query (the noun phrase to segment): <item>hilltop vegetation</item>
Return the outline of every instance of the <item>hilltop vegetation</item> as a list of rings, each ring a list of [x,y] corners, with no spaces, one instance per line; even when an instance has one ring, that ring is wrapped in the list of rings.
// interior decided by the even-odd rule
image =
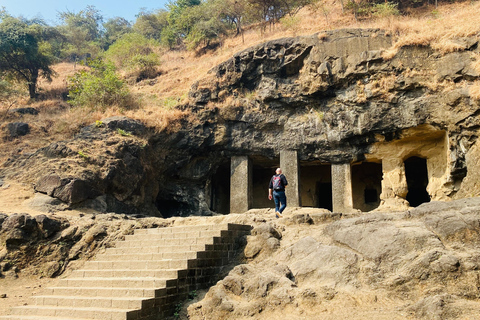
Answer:
[[[305,0],[279,1],[219,1],[178,0],[170,3],[166,10],[140,11],[134,24],[119,17],[105,21],[101,13],[94,7],[90,6],[79,12],[63,12],[59,14],[61,24],[49,27],[43,20],[14,17],[4,10],[0,13],[0,71],[0,116],[2,128],[7,121],[16,120],[7,110],[27,105],[40,110],[40,117],[31,118],[27,115],[22,118],[30,122],[32,134],[29,139],[4,139],[0,163],[12,154],[13,149],[24,154],[50,142],[71,137],[83,126],[105,117],[121,113],[140,120],[159,131],[167,128],[172,131],[176,120],[189,118],[189,112],[174,107],[186,102],[189,89],[194,82],[205,77],[208,70],[231,57],[234,53],[261,42],[281,37],[303,35],[339,28],[382,28],[395,36],[393,48],[383,54],[386,59],[403,46],[414,45],[430,46],[442,52],[462,51],[462,44],[459,38],[478,34],[480,30],[476,20],[480,8],[478,2],[440,3],[437,7],[425,1],[413,1],[392,3],[365,1],[358,2]],[[28,47],[11,50],[12,42],[12,25],[19,26],[13,29],[30,41]],[[14,53],[18,66],[14,67],[7,53]],[[470,88],[471,94],[478,94],[480,86],[476,84]],[[235,98],[222,102],[222,107],[235,104]]]

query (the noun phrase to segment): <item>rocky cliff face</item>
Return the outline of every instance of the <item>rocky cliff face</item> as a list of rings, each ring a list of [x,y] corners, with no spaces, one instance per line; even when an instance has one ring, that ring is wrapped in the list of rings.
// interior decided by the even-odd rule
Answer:
[[[88,183],[96,193],[84,195],[82,201],[99,196],[109,197],[110,208],[130,207],[156,212],[155,205],[163,215],[209,214],[212,207],[209,190],[217,176],[229,171],[228,167],[230,156],[246,155],[259,160],[261,165],[274,166],[280,150],[296,150],[302,163],[360,163],[365,161],[382,163],[383,169],[382,202],[387,207],[389,199],[405,199],[407,193],[404,172],[398,170],[408,157],[415,156],[430,159],[428,192],[434,201],[476,195],[480,190],[475,181],[478,155],[479,100],[471,95],[469,91],[480,75],[473,65],[479,52],[478,38],[456,39],[464,51],[442,54],[427,47],[403,47],[393,57],[385,58],[385,50],[392,46],[392,36],[380,30],[339,30],[305,37],[281,39],[262,44],[239,53],[212,70],[205,79],[194,84],[190,93],[191,103],[180,108],[191,113],[189,119],[182,122],[179,130],[146,135],[139,139],[115,135],[115,131],[105,131],[102,136],[86,135],[48,147],[28,159],[12,161],[2,175],[9,178],[20,166],[43,162],[44,169],[35,171],[35,179],[53,174],[58,175],[59,187],[63,188],[77,178]],[[62,152],[74,145],[87,142],[96,155],[88,165],[81,164],[79,152]]]

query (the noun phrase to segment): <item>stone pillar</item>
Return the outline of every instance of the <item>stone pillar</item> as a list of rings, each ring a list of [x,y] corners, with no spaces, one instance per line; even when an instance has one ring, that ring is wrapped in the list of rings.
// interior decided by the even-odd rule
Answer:
[[[251,161],[248,156],[235,156],[231,158],[230,196],[230,213],[239,213],[248,211],[251,208],[253,200],[252,195],[253,184],[252,177],[252,166]]]
[[[332,188],[333,212],[340,212],[344,213],[353,211],[352,181],[351,176],[351,166],[349,162],[344,164],[332,164]]]
[[[288,181],[288,185],[286,189],[287,203],[288,206],[297,207],[301,207],[300,188],[300,173],[299,175],[300,169],[297,151],[295,150],[285,150],[280,152],[280,166],[282,170]]]
[[[382,180],[382,192],[380,196],[381,206],[388,210],[403,210],[408,208],[408,203],[405,199],[408,192],[408,187],[406,179],[404,164],[402,158],[386,158],[382,160],[383,179]]]

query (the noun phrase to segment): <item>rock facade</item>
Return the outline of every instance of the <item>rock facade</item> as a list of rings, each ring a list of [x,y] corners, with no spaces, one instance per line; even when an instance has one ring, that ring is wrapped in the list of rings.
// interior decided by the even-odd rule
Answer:
[[[303,205],[319,207],[321,188],[332,181],[310,180],[314,174],[326,177],[331,174],[328,166],[348,164],[352,166],[352,203],[356,209],[367,211],[377,208],[392,210],[408,208],[411,202],[423,200],[409,198],[409,186],[413,178],[409,177],[407,160],[415,160],[413,166],[423,166],[427,182],[420,181],[429,200],[447,200],[480,194],[480,186],[475,182],[478,158],[477,134],[479,101],[468,92],[480,75],[473,65],[478,54],[478,37],[460,39],[464,45],[463,51],[441,54],[428,47],[403,47],[390,59],[383,58],[384,52],[392,46],[392,36],[380,30],[336,30],[310,36],[275,40],[245,50],[211,70],[206,78],[194,84],[190,93],[191,102],[179,108],[191,114],[190,120],[181,120],[178,129],[154,133],[125,124],[117,119],[86,127],[73,141],[58,142],[40,150],[28,159],[13,159],[6,167],[13,172],[27,163],[48,162],[44,169],[29,173],[40,182],[53,174],[69,181],[82,181],[96,192],[74,198],[70,188],[66,195],[59,192],[53,196],[71,204],[82,203],[98,196],[110,196],[128,211],[137,208],[165,216],[180,215],[207,215],[228,205],[228,197],[232,187],[221,181],[228,180],[230,159],[237,156],[252,158],[253,173],[254,207],[262,207],[271,168],[278,166],[280,153],[285,150],[296,150],[301,168],[300,186]],[[133,136],[127,137],[119,135],[116,126],[132,131]],[[95,151],[95,156],[85,154],[81,148],[86,145]],[[19,175],[10,173],[6,178]]]

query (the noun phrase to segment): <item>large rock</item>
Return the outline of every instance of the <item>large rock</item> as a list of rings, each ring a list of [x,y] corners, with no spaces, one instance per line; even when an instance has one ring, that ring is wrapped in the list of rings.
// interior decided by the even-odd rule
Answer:
[[[115,116],[107,118],[101,120],[103,124],[107,126],[109,129],[113,130],[120,129],[133,134],[138,135],[143,134],[146,130],[145,125],[138,121],[127,117],[121,116]]]
[[[9,137],[14,138],[26,135],[30,132],[30,127],[27,123],[19,122],[13,122],[15,123],[11,123],[7,124],[6,129],[7,133]]]
[[[35,186],[36,191],[55,197],[68,204],[76,204],[88,199],[92,199],[99,195],[98,191],[95,190],[90,183],[79,179],[71,178],[61,178],[57,175],[54,174],[45,176],[39,179]]]
[[[5,219],[2,224],[1,233],[1,237],[5,242],[7,249],[15,247],[19,245],[27,243],[38,238],[39,234],[38,226],[36,221],[33,217],[28,214],[12,214]]]
[[[269,254],[279,248],[280,244],[280,240],[282,236],[281,232],[277,229],[270,223],[264,223],[257,227],[252,230],[250,238],[246,247],[245,246],[244,254],[247,259],[252,259],[257,257],[262,254]]]
[[[37,193],[31,198],[25,201],[24,204],[29,207],[38,211],[42,212],[49,213],[67,210],[70,206],[60,200],[41,193]]]
[[[30,107],[26,107],[22,108],[16,108],[9,110],[9,113],[16,113],[22,115],[27,115],[25,114],[32,115],[38,115],[38,113],[39,113],[37,109]]]
[[[381,215],[367,218],[359,218],[337,221],[327,227],[326,232],[333,240],[346,246],[360,253],[366,258],[370,259],[378,263],[385,263],[391,267],[394,268],[403,256],[426,247],[433,248],[443,249],[444,247],[442,243],[434,233],[428,230],[422,223],[416,222],[403,222],[399,224],[389,221]]]
[[[56,219],[53,219],[47,216],[42,214],[43,215],[39,215],[35,216],[35,220],[37,223],[39,229],[42,233],[45,238],[48,238],[56,233],[62,229],[62,222]]]
[[[37,182],[34,187],[35,191],[47,194],[49,196],[53,196],[54,193],[57,188],[64,186],[70,181],[67,179],[61,179],[58,175],[54,174],[51,174],[40,178]]]
[[[260,266],[241,265],[235,267],[226,278],[220,281],[213,287],[209,291],[202,301],[189,307],[189,319],[201,319],[203,315],[208,314],[210,319],[227,319],[247,317],[254,317],[264,310],[287,305],[293,302],[292,292],[295,287],[290,270],[285,265],[278,265],[273,268],[265,269]]]
[[[66,203],[70,204],[74,204],[79,203],[88,199],[94,198],[98,196],[98,192],[94,189],[92,187],[88,182],[82,180],[76,179],[72,179],[66,184],[57,188],[54,192],[53,196],[61,200]]]
[[[352,281],[355,282],[355,278],[359,271],[359,261],[361,257],[353,251],[336,246],[323,245],[311,237],[305,237],[290,247],[278,254],[277,260],[289,266],[296,280],[300,283],[308,283],[312,285],[334,288],[339,285],[345,285]]]

